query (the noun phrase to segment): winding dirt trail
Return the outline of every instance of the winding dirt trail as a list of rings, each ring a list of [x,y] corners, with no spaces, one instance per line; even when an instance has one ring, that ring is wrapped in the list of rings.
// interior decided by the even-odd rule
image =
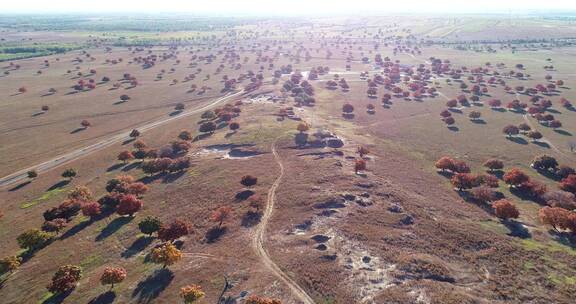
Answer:
[[[568,159],[570,159],[569,155],[566,154],[562,151],[555,145],[549,140],[544,137],[539,141],[547,143],[550,147],[560,155]],[[524,114],[523,117],[524,121],[529,125],[532,130],[536,130],[535,126],[532,123],[528,117],[528,114]]]
[[[297,299],[304,304],[315,304],[314,300],[307,294],[305,290],[301,287],[291,278],[279,268],[277,264],[273,261],[264,247],[264,237],[267,225],[274,209],[276,188],[280,185],[280,183],[284,175],[284,166],[276,150],[276,142],[274,142],[271,147],[274,158],[280,169],[280,173],[269,190],[267,198],[267,205],[259,225],[257,226],[253,240],[253,245],[256,252],[264,264],[272,273],[283,281],[289,287],[296,299]]]

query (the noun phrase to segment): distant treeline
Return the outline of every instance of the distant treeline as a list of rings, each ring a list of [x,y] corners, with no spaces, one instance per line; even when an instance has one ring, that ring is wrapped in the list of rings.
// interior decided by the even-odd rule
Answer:
[[[71,44],[55,44],[51,43],[45,44],[38,44],[34,44],[26,45],[6,45],[2,46],[0,43],[0,62],[12,60],[22,59],[34,57],[45,56],[55,54],[59,54],[78,49],[82,47],[81,45]]]
[[[173,31],[201,31],[224,30],[238,25],[242,25],[248,23],[253,23],[256,19],[234,18],[186,16],[140,15],[127,16],[115,15],[92,16],[84,15],[79,16],[65,15],[40,15],[30,16],[8,15],[0,15],[0,28],[7,28],[15,30],[58,31],[131,31],[150,32]]]
[[[38,47],[8,47],[4,48],[0,48],[0,53],[10,54],[25,53],[47,53],[45,52],[54,53],[63,53],[70,50],[74,49],[75,48],[67,47],[44,47],[46,48]]]

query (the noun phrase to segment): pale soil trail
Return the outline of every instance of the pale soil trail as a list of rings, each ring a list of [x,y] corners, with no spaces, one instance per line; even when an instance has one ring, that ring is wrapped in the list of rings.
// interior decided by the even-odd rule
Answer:
[[[280,173],[269,190],[267,198],[267,205],[259,225],[257,226],[253,240],[253,246],[263,263],[274,275],[282,280],[290,289],[295,297],[300,303],[307,304],[315,304],[314,300],[307,294],[305,290],[301,287],[291,278],[279,268],[277,264],[273,261],[264,247],[264,237],[267,225],[274,209],[276,188],[280,185],[280,183],[284,175],[284,167],[276,150],[276,142],[274,142],[271,147],[274,158],[280,169]]]
[[[555,145],[549,140],[543,137],[540,141],[549,144],[552,148],[554,150],[559,154],[562,156],[566,157],[570,157],[568,155],[563,152]],[[529,125],[532,130],[536,130],[536,129],[528,117],[528,116],[529,115],[525,114],[523,116],[524,121]]]
[[[129,135],[132,130],[128,130],[82,148],[66,153],[44,162],[25,169],[23,169],[7,176],[0,178],[0,187],[6,186],[27,179],[27,171],[34,170],[38,173],[42,173],[50,170],[70,162],[81,158],[110,146],[116,143],[130,139]],[[185,111],[176,116],[170,117],[143,125],[137,128],[141,133],[145,132],[175,120],[176,120],[207,110],[228,99],[239,95],[245,92],[241,91],[236,93],[219,98],[205,106],[198,108]]]

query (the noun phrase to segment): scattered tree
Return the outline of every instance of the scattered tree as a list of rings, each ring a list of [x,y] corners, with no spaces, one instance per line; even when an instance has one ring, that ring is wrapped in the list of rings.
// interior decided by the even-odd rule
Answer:
[[[560,185],[559,186],[561,190],[562,190],[576,194],[576,175],[574,174],[570,174],[565,178],[560,181]]]
[[[204,297],[206,295],[205,294],[202,290],[201,286],[192,284],[181,288],[180,291],[180,296],[184,301],[185,304],[191,304]]]
[[[242,177],[240,183],[245,186],[249,188],[257,184],[258,178],[250,175],[246,175]]]
[[[101,275],[100,280],[101,284],[104,285],[111,285],[110,289],[113,289],[115,284],[121,283],[126,277],[127,275],[127,270],[122,267],[106,267]]]
[[[137,129],[133,129],[130,133],[129,136],[132,138],[136,138],[140,136],[141,134]]]
[[[150,236],[154,233],[159,231],[162,227],[162,223],[159,218],[151,216],[148,216],[142,220],[138,223],[138,226],[141,232]]]
[[[519,216],[519,212],[515,205],[513,203],[506,199],[502,199],[493,203],[492,205],[494,209],[495,215],[499,218],[506,220],[510,219],[511,218],[518,218]]]
[[[452,185],[460,191],[462,191],[465,189],[470,189],[478,185],[478,181],[477,176],[469,173],[458,173],[454,175],[453,175],[451,179],[451,181]]]
[[[215,123],[211,121],[207,121],[209,122],[202,123],[199,129],[200,132],[205,133],[212,133],[216,130],[216,126],[217,127]]]
[[[18,256],[9,256],[0,260],[0,271],[1,273],[8,272],[12,273],[20,267],[22,260],[22,258]]]
[[[20,248],[29,250],[33,251],[43,246],[47,242],[51,239],[51,235],[49,233],[42,231],[38,229],[31,229],[21,234],[17,237],[17,241],[20,247]]]
[[[41,227],[43,231],[48,232],[53,232],[57,234],[63,229],[67,226],[67,222],[65,219],[61,218],[56,218],[56,219],[49,221],[45,221]]]
[[[120,216],[128,215],[131,217],[143,207],[143,202],[136,197],[135,195],[129,194],[124,194],[120,196],[118,205],[117,212]]]
[[[307,123],[299,123],[297,126],[297,132],[298,130],[301,134],[308,131],[310,127]]]
[[[527,136],[533,140],[534,141],[536,141],[542,138],[543,136],[540,132],[533,130],[528,132]]]
[[[218,227],[221,228],[222,225],[225,220],[230,217],[230,216],[232,212],[232,208],[224,206],[222,206],[215,210],[211,215],[210,219],[214,222],[218,223]]]
[[[126,150],[119,153],[117,158],[121,161],[125,163],[126,163],[130,160],[134,159],[134,156],[131,151],[127,150]]]
[[[82,269],[80,266],[70,265],[66,265],[60,267],[53,277],[51,283],[47,287],[48,290],[53,293],[64,293],[71,290],[75,288],[77,283],[82,277]]]
[[[70,180],[72,180],[77,174],[77,173],[74,169],[70,168],[69,168],[65,170],[64,171],[61,175],[62,177],[67,178]]]
[[[369,149],[367,147],[363,146],[358,146],[357,151],[357,152],[362,159],[365,155],[366,155],[370,153]]]
[[[568,225],[568,216],[570,215],[570,211],[562,208],[556,207],[549,207],[547,206],[540,209],[538,214],[540,221],[544,224],[550,225],[557,232],[559,227],[561,229],[566,229]]]
[[[158,237],[163,241],[167,242],[171,242],[181,237],[189,234],[190,229],[188,224],[180,220],[175,220],[167,227],[161,226],[158,232]]]
[[[503,177],[504,182],[509,185],[513,187],[517,187],[526,182],[530,180],[530,178],[523,172],[519,169],[515,168],[512,168],[512,169],[505,173]]]
[[[558,164],[557,160],[553,157],[546,155],[540,155],[533,160],[531,165],[534,169],[541,170],[547,170],[547,171],[551,170],[556,171]]]
[[[519,134],[519,128],[513,125],[508,125],[503,128],[503,133],[506,134],[507,137],[510,137]]]
[[[363,159],[357,159],[356,161],[355,159],[354,170],[357,175],[359,172],[360,171],[366,170],[367,166],[366,161]]]
[[[496,170],[502,170],[504,167],[504,165],[502,161],[498,159],[489,159],[482,165],[487,168],[488,168],[490,172],[494,172]]]
[[[33,179],[37,177],[38,177],[38,173],[34,170],[31,170],[27,172],[27,177],[31,179]]]
[[[159,264],[163,264],[163,268],[174,264],[179,261],[182,257],[181,251],[176,248],[172,243],[166,243],[158,247],[153,249],[151,254],[151,258],[152,262]]]
[[[100,203],[93,201],[89,202],[87,202],[82,205],[82,214],[85,216],[90,217],[91,220],[94,220],[97,216],[101,214],[101,207]]]

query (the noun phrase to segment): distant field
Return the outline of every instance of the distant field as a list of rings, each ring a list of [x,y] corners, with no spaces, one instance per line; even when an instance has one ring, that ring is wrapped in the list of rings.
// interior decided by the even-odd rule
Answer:
[[[576,233],[541,221],[540,209],[555,202],[504,183],[504,172],[517,167],[550,192],[559,190],[560,179],[555,171],[537,171],[530,166],[533,159],[544,154],[555,158],[559,164],[576,168],[576,153],[569,148],[576,142],[576,109],[561,105],[562,97],[576,105],[576,26],[571,18],[546,18],[530,16],[391,16],[356,18],[215,18],[188,16],[134,15],[0,16],[0,86],[0,178],[7,176],[0,191],[0,257],[1,261],[0,278],[0,302],[52,304],[180,303],[182,287],[197,283],[206,294],[198,303],[221,303],[221,293],[229,303],[246,303],[247,296],[258,295],[280,300],[284,304],[371,304],[388,303],[469,304],[490,303],[501,304],[548,303],[571,304],[576,286]],[[457,173],[437,170],[434,163],[444,155],[466,162],[473,174],[494,175],[494,197],[483,201],[471,197],[473,184],[459,189],[449,179]],[[514,98],[532,107],[534,96],[552,101],[552,106],[539,109],[563,124],[555,130],[522,111],[505,108]],[[46,288],[61,265],[81,266],[83,276],[70,284],[68,291],[49,292]],[[539,142],[524,135],[505,137],[503,127],[527,123],[544,135]],[[100,281],[106,267],[124,267],[127,276],[111,288]],[[32,229],[48,230],[50,239],[39,246],[28,246],[21,234]],[[519,216],[498,217],[493,207],[496,197],[511,200]],[[164,264],[154,252],[170,243],[182,254],[180,260]],[[504,161],[504,171],[488,172],[482,164],[493,157]],[[149,216],[162,222],[152,234],[139,223]],[[449,107],[446,102],[461,95],[480,100]],[[449,128],[439,116],[445,109],[456,121]],[[542,84],[551,89],[531,92],[516,87],[535,88]],[[487,103],[499,98],[503,107],[493,109]],[[163,230],[176,220],[183,222],[172,231]],[[569,212],[576,199],[569,197],[564,212]],[[481,119],[470,119],[472,111],[480,112]],[[469,90],[475,85],[486,90],[481,93]]]

